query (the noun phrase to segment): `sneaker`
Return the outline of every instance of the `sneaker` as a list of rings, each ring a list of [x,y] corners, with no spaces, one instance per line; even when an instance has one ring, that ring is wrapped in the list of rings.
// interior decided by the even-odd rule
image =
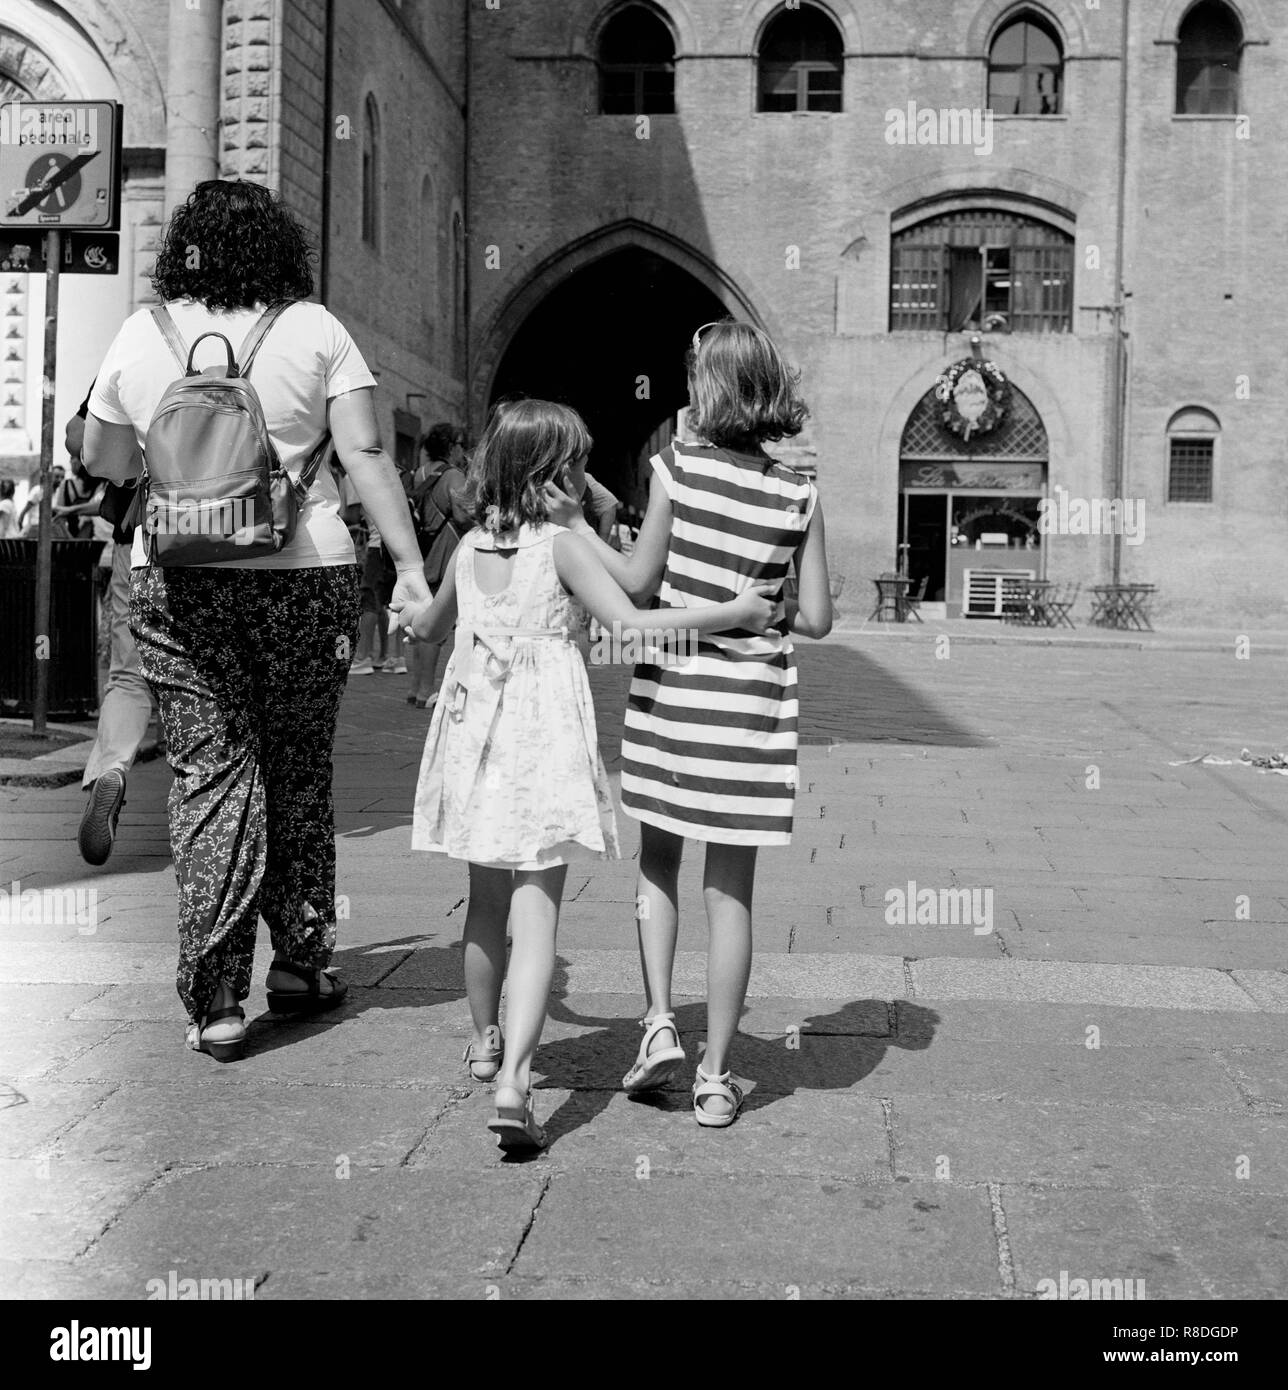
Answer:
[[[373,661],[369,658],[364,658],[360,659],[355,659],[351,664],[349,671],[349,675],[357,675],[372,674],[374,670]]]
[[[399,674],[400,673],[405,674],[407,670],[404,659],[396,658],[391,656],[385,659],[379,668],[382,672]]]
[[[104,864],[111,854],[120,811],[124,803],[126,784],[124,774],[118,770],[112,770],[103,774],[90,786],[87,804],[79,827],[78,844],[82,856],[89,864],[97,866]]]

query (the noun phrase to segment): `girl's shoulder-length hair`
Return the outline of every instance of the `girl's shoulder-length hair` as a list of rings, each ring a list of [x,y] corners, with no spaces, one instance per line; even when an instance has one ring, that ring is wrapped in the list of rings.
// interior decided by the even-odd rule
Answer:
[[[755,451],[763,443],[799,435],[809,412],[799,393],[800,373],[789,365],[768,335],[750,323],[729,320],[712,325],[696,340],[687,357],[690,400],[688,424],[697,435],[718,447]]]
[[[512,531],[524,524],[539,525],[549,519],[543,492],[545,483],[557,478],[564,468],[589,455],[593,441],[581,416],[569,406],[541,399],[525,398],[500,401],[495,407],[470,463],[464,504],[475,524],[499,534]]]

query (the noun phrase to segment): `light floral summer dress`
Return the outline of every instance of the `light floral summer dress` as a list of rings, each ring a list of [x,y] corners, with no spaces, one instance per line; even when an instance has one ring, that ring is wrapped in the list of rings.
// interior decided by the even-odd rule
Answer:
[[[555,569],[551,545],[562,529],[549,523],[498,536],[478,527],[464,537],[455,556],[458,617],[455,641],[428,733],[416,792],[412,846],[491,867],[532,870],[563,864],[575,858],[620,857],[610,784],[599,752],[589,681],[576,638],[587,617],[581,605],[564,590]],[[509,586],[496,595],[482,594],[475,580],[475,554],[481,550],[516,551]]]

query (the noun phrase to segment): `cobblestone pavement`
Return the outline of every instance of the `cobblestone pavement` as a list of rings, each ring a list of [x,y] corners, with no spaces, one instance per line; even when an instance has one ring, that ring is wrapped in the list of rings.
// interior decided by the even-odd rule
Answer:
[[[1137,1297],[1281,1297],[1288,1284],[1288,983],[1287,780],[1236,763],[1240,753],[1285,747],[1283,655],[940,641],[850,634],[802,651],[802,787],[792,848],[763,852],[757,893],[756,962],[734,1069],[754,1083],[745,1115],[726,1132],[694,1125],[684,1075],[653,1104],[629,1101],[616,1087],[638,1043],[639,983],[632,919],[635,824],[623,817],[626,860],[568,876],[556,996],[542,1049],[537,1107],[555,1142],[532,1162],[501,1161],[486,1130],[489,1090],[466,1080],[459,1061],[467,1017],[459,965],[464,869],[408,850],[409,809],[427,717],[405,706],[405,678],[379,675],[351,682],[335,758],[341,888],[350,906],[338,959],[353,999],[326,1021],[270,1022],[260,992],[268,952],[257,963],[249,1055],[230,1067],[186,1051],[174,984],[173,887],[165,835],[163,763],[136,769],[115,856],[96,872],[75,855],[78,789],[0,788],[0,881],[97,891],[95,926],[12,924],[0,928],[3,1226],[0,1290],[13,1296],[143,1296],[148,1278],[253,1279],[257,1297],[435,1295],[524,1297],[881,1295],[1038,1298],[1049,1280],[1138,1280]],[[698,857],[684,866],[679,1019],[691,1058],[702,1036],[704,953]],[[609,767],[616,767],[625,673],[592,672]],[[892,921],[891,894],[912,892],[911,925]],[[979,916],[940,925],[925,918],[968,902]]]

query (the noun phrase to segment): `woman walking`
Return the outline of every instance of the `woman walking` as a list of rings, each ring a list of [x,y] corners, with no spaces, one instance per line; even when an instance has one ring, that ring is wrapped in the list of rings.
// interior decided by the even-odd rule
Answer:
[[[335,862],[331,759],[337,716],[357,629],[358,587],[354,552],[331,468],[321,467],[309,487],[293,537],[279,551],[250,558],[162,567],[149,562],[143,526],[135,530],[129,609],[142,672],[157,698],[174,780],[169,799],[170,834],[179,891],[179,994],[189,1014],[188,1045],[224,1061],[241,1056],[258,917],[267,921],[276,954],[267,979],[270,1008],[306,1013],[338,1004],[347,988],[327,970],[335,945]],[[380,443],[372,403],[374,379],[347,331],[322,305],[303,302],[313,291],[312,256],[302,227],[270,191],[250,182],[214,180],[201,183],[170,219],[152,281],[184,348],[209,331],[224,335],[239,357],[268,307],[287,305],[260,341],[250,378],[261,402],[271,444],[286,471],[295,479],[330,430],[340,462],[396,561],[398,604],[428,599],[418,547],[396,470]],[[127,320],[109,349],[92,393],[83,453],[90,472],[118,483],[136,475],[136,458],[165,387],[180,373],[163,327],[144,309]],[[224,361],[224,346],[211,339],[196,347],[197,367]]]

